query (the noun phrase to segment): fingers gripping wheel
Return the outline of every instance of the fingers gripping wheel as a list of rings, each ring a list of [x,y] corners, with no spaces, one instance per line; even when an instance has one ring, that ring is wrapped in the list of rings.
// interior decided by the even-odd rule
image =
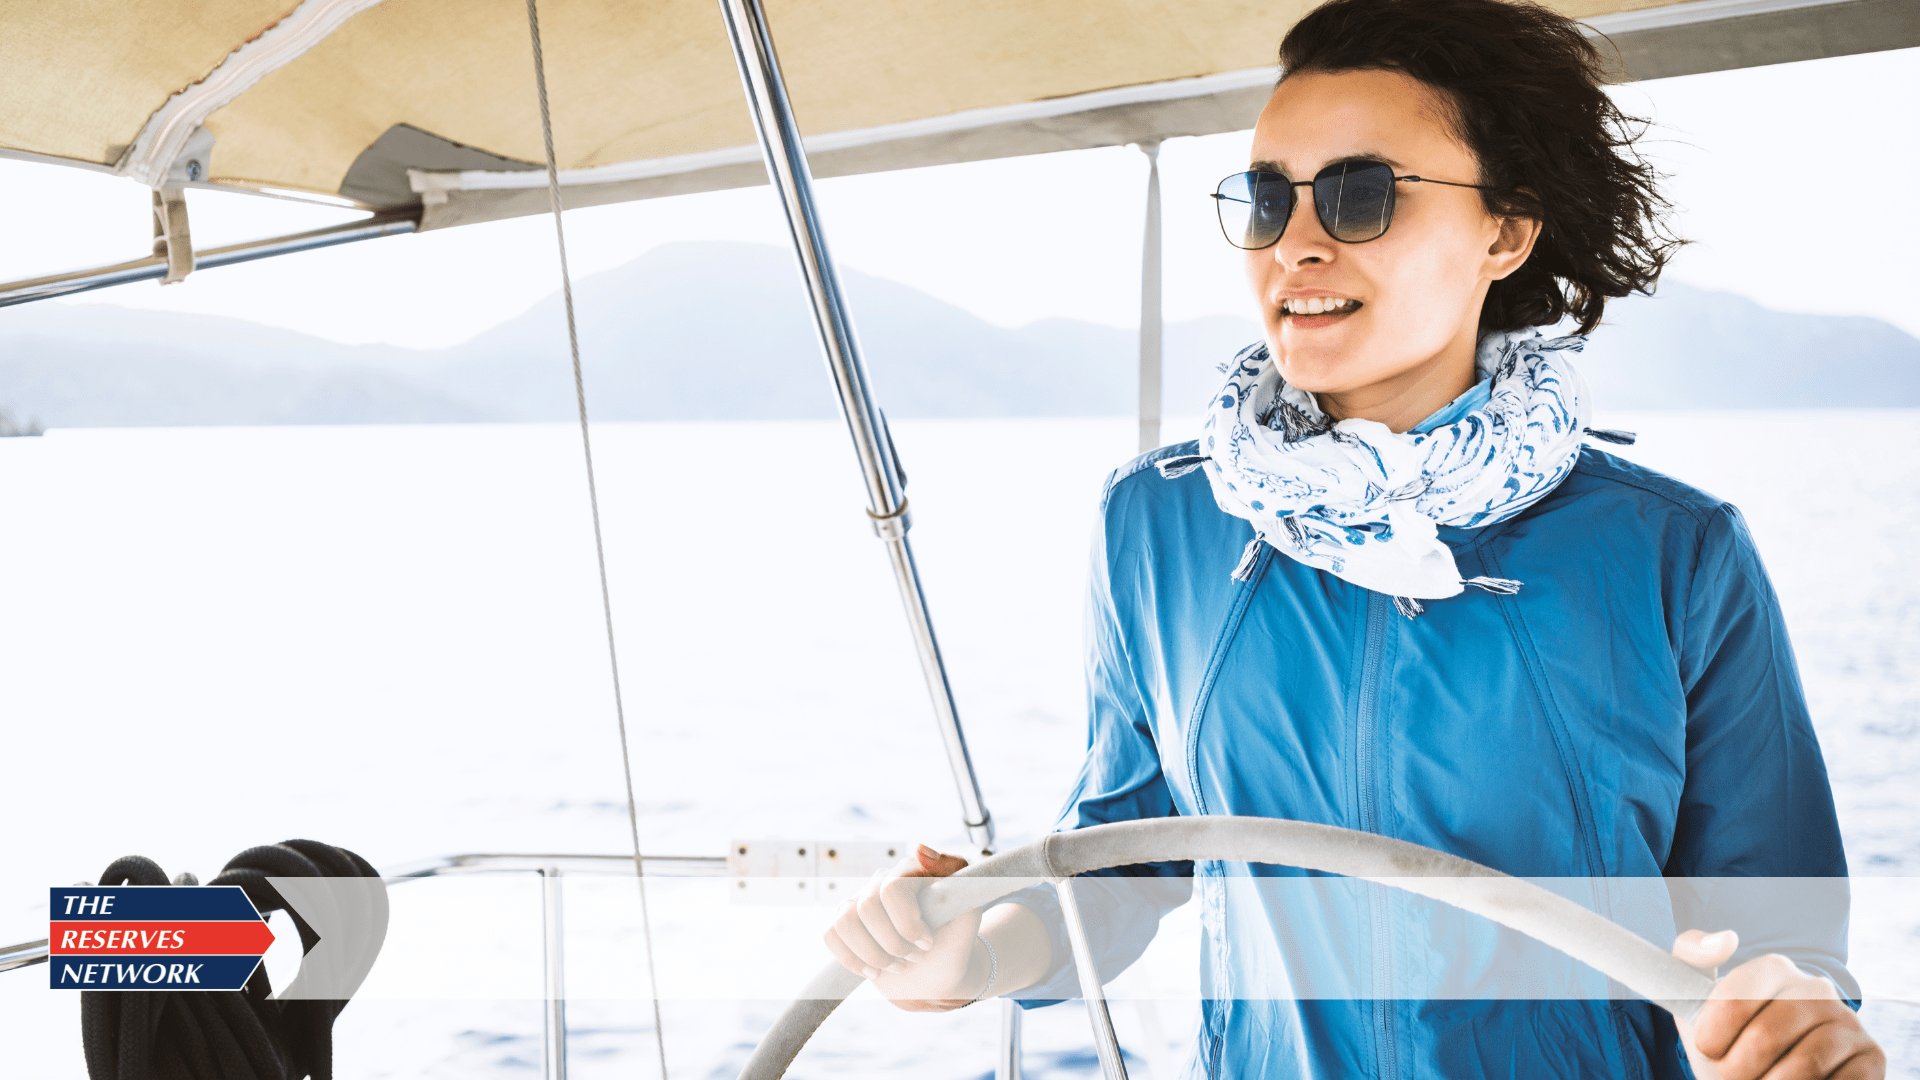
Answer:
[[[1123,822],[1063,832],[976,863],[925,888],[920,900],[926,924],[937,929],[952,918],[1040,881],[1055,880],[1110,867],[1165,861],[1222,861],[1286,865],[1372,881],[1451,904],[1536,939],[1584,963],[1673,1013],[1685,1033],[1713,988],[1714,980],[1605,917],[1533,884],[1452,855],[1386,837],[1324,825],[1251,817],[1192,817]],[[782,1014],[748,1060],[740,1080],[779,1080],[815,1030],[862,980],[834,962],[821,970]]]

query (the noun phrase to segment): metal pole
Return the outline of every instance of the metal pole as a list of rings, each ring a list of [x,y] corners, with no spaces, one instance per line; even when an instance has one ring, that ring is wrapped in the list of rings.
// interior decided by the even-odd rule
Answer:
[[[555,865],[541,869],[544,924],[545,991],[546,1005],[544,1015],[544,1077],[548,1080],[566,1080],[566,1041],[561,869]]]
[[[1163,321],[1162,312],[1162,233],[1160,188],[1157,158],[1160,144],[1157,140],[1136,144],[1149,160],[1142,263],[1139,341],[1139,384],[1138,399],[1139,451],[1145,453],[1160,445],[1162,394]]]
[[[418,225],[417,211],[379,213],[364,219],[292,235],[252,241],[194,252],[195,269],[202,270],[358,241],[414,232]],[[0,308],[23,303],[144,280],[161,280],[169,274],[168,258],[164,255],[154,255],[111,266],[86,269],[0,284]]]
[[[1055,883],[1068,935],[1068,939],[1092,1030],[1097,1054],[1106,1080],[1128,1080],[1122,1056],[1074,891],[1073,879],[1067,878]]]
[[[38,940],[0,947],[0,972],[47,962],[49,955],[49,939]]]
[[[1011,998],[1001,997],[1000,1001],[1001,1015],[1001,1027],[999,1049],[994,1072],[995,1080],[1022,1080],[1021,1058],[1023,1009]]]
[[[808,163],[779,68],[768,24],[759,0],[719,0],[772,186],[780,198],[812,305],[817,330],[866,485],[873,528],[886,543],[956,785],[969,839],[983,852],[990,851],[995,832],[969,754],[907,536],[910,522],[904,484],[879,412],[872,401],[854,330],[819,222]]]

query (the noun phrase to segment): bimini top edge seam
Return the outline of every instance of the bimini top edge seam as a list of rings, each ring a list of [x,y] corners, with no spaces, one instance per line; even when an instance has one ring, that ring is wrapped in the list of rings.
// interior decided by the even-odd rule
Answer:
[[[111,171],[157,187],[208,117],[230,103],[269,74],[305,54],[356,15],[378,4],[383,0],[305,0],[277,23],[240,45],[202,79],[174,93],[148,120]]]
[[[1855,2],[1853,0],[1695,0],[1686,3],[1668,4],[1635,10],[1592,16],[1579,20],[1581,25],[1596,33],[1614,35],[1656,30],[1743,17]]]
[[[949,114],[805,137],[806,149],[812,154],[1072,115],[1102,109],[1204,96],[1271,85],[1279,75],[1276,67],[1265,66],[1168,81],[1109,88],[1081,94],[967,110]],[[654,178],[728,165],[760,162],[758,145],[745,145],[708,151],[559,171],[561,185],[572,186]],[[544,188],[545,175],[530,172],[473,170],[456,172],[408,171],[416,193]]]

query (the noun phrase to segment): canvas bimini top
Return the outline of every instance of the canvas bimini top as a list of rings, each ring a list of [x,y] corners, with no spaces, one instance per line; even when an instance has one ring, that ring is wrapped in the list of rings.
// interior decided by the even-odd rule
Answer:
[[[422,230],[544,212],[548,202],[521,0],[205,0],[188,8],[99,0],[0,5],[0,155],[119,173],[154,188],[202,187],[333,196],[373,210],[408,211]],[[816,176],[833,176],[1247,129],[1271,87],[1276,42],[1318,0],[992,0],[946,5],[903,0],[777,0],[768,10]],[[567,0],[542,14],[561,181],[573,207],[764,183],[766,179],[719,10],[712,0]],[[1920,5],[1910,0],[1558,0],[1550,5],[1583,21],[1617,47],[1622,78],[1641,79],[1920,45]]]

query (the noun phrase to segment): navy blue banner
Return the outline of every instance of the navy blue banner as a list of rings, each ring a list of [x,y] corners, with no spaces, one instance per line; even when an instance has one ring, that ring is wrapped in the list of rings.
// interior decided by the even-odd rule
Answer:
[[[263,959],[259,956],[226,955],[170,957],[163,960],[144,957],[69,955],[50,956],[48,963],[51,988],[91,990],[240,990]]]
[[[138,921],[233,920],[260,920],[261,916],[239,886],[118,886],[108,887],[66,886],[51,888],[50,921],[105,920]]]

